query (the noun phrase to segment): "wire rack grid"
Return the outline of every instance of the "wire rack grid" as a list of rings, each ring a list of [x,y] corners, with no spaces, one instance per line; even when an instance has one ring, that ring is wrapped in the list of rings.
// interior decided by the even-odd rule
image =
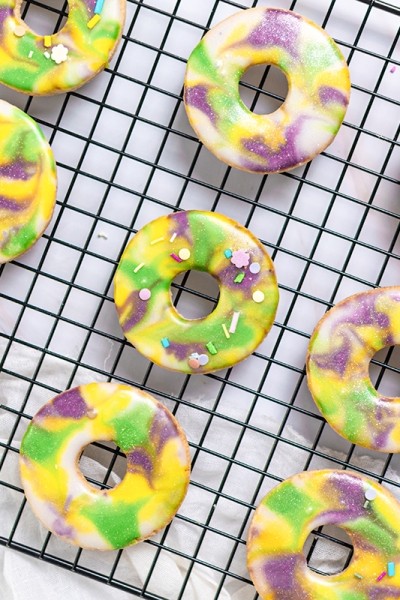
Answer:
[[[334,37],[348,60],[352,76],[352,98],[346,120],[334,143],[313,162],[286,174],[262,176],[238,172],[218,162],[197,140],[186,119],[181,96],[186,59],[207,29],[238,10],[268,4],[262,0],[127,0],[127,24],[118,52],[105,72],[80,90],[51,98],[28,98],[2,88],[2,97],[25,109],[43,127],[57,159],[59,182],[57,206],[51,226],[29,254],[0,268],[0,508],[0,544],[39,559],[102,582],[131,595],[154,599],[250,600],[257,597],[246,569],[245,548],[246,531],[254,509],[265,493],[286,477],[303,470],[329,467],[359,471],[383,484],[400,497],[399,458],[359,449],[338,437],[325,422],[312,401],[306,385],[304,363],[309,337],[321,315],[341,298],[365,289],[399,283],[400,115],[400,4],[375,0],[275,0],[273,5],[298,11],[321,25]],[[174,413],[187,433],[192,455],[192,475],[188,495],[173,523],[157,536],[131,549],[100,554],[70,547],[43,530],[26,503],[18,476],[18,448],[27,424],[39,407],[60,391],[86,382],[107,380],[133,384],[156,396]],[[281,296],[277,319],[268,337],[252,356],[232,369],[205,376],[188,376],[167,372],[147,362],[122,336],[113,305],[112,282],[118,261],[130,237],[148,221],[168,212],[192,208],[218,211],[236,219],[258,236],[275,261]],[[305,548],[309,567],[325,575],[344,568],[353,555],[350,540],[338,529],[326,527],[310,535]],[[241,82],[241,97],[252,110],[260,113],[273,110],[281,103],[287,90],[285,78],[273,67],[250,68]],[[173,300],[184,315],[192,319],[211,312],[217,301],[218,287],[210,276],[191,271],[172,285]],[[125,467],[124,456],[113,444],[95,443],[84,451],[80,465],[89,482],[101,488],[112,487],[122,478]],[[67,16],[68,2],[30,0],[21,12],[27,23],[41,33],[60,29]],[[400,354],[392,347],[378,354],[371,365],[371,379],[385,394],[397,396]]]

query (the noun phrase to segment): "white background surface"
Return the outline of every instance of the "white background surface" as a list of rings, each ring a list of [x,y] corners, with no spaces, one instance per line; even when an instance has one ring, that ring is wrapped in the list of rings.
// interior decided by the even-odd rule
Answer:
[[[0,485],[0,535],[40,551],[48,534],[25,505],[23,512],[16,453],[28,422],[12,411],[31,416],[57,392],[81,383],[111,378],[147,386],[176,414],[188,437],[194,460],[192,481],[187,498],[171,527],[153,540],[164,545],[151,571],[158,546],[148,542],[124,551],[113,577],[126,584],[163,598],[191,600],[249,600],[255,598],[245,564],[245,542],[249,511],[278,481],[306,468],[341,467],[335,458],[379,476],[385,472],[385,484],[400,497],[397,487],[400,458],[353,448],[321,421],[304,380],[304,365],[309,336],[328,306],[351,294],[376,285],[399,285],[400,143],[391,146],[400,121],[400,67],[382,60],[390,52],[400,19],[374,8],[366,19],[368,7],[357,0],[298,0],[295,10],[321,24],[332,6],[326,28],[350,60],[353,91],[346,122],[331,147],[308,166],[284,175],[261,176],[230,170],[199,145],[188,123],[180,98],[186,59],[202,34],[201,26],[212,25],[252,2],[240,0],[237,7],[222,0],[146,0],[142,5],[128,1],[126,36],[108,70],[72,95],[33,99],[29,104],[24,96],[3,88],[0,96],[26,110],[41,124],[57,158],[59,182],[58,201],[52,224],[30,253],[2,269],[0,280],[0,340],[3,370],[0,379],[0,437],[6,457],[0,475],[1,481],[18,489]],[[276,324],[255,354],[229,372],[189,378],[152,366],[123,340],[112,300],[112,277],[117,261],[130,235],[150,220],[175,208],[217,210],[243,223],[264,242],[274,259],[281,295]],[[0,546],[0,600],[75,598],[125,599],[129,595]],[[319,541],[311,565],[333,572],[339,569],[347,552],[336,545],[322,547]],[[78,564],[108,577],[118,553],[81,552]],[[101,480],[107,468],[106,456],[91,448],[82,460],[82,469],[93,478]],[[178,307],[188,318],[212,310],[212,301],[183,293]],[[55,22],[48,10],[30,7],[26,21],[40,33],[50,33]],[[77,550],[51,536],[45,552],[73,563]],[[398,397],[399,374],[386,371],[379,390]],[[206,296],[215,297],[216,288],[206,276],[188,280]],[[285,82],[272,70],[263,88],[284,95]],[[255,111],[273,110],[277,102],[262,96]],[[245,81],[257,86],[263,70],[259,68],[247,72]],[[250,106],[254,92],[246,87],[241,94]],[[274,0],[274,6],[290,8],[289,0]],[[367,119],[362,121],[373,90],[375,94]],[[400,49],[398,44],[391,57],[399,63]],[[399,366],[398,354],[394,351],[390,364]],[[193,555],[197,559],[184,586]],[[392,154],[379,179],[388,151]],[[373,381],[381,369],[372,366]],[[350,51],[355,40],[360,50]],[[204,534],[204,523],[213,528]],[[230,572],[224,578],[218,568]],[[212,23],[207,22],[215,5]]]

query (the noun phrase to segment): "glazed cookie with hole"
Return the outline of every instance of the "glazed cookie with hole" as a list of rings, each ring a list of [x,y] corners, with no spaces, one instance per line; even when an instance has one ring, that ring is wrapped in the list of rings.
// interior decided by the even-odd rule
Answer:
[[[67,542],[87,549],[112,550],[134,544],[155,534],[172,520],[185,496],[189,482],[190,460],[186,438],[175,418],[163,405],[146,393],[128,386],[109,383],[91,383],[62,393],[42,407],[32,420],[23,438],[20,453],[20,472],[25,493],[32,510],[47,529]],[[77,467],[82,450],[93,441],[114,441],[127,456],[127,474],[115,488],[98,490],[89,484]]]
[[[272,261],[260,241],[245,228],[224,215],[203,211],[186,211],[161,217],[143,227],[134,237],[125,249],[115,276],[115,301],[120,323],[125,335],[138,351],[162,367],[186,373],[204,373],[230,367],[247,357],[262,341],[272,326],[278,303],[278,289]],[[220,287],[219,299],[215,311],[203,318],[194,320],[186,319],[177,312],[171,301],[170,286],[177,274],[192,269],[209,273],[216,279]]]
[[[66,24],[57,34],[42,36],[38,35],[25,24],[20,15],[21,0],[3,0],[1,5],[0,32],[0,82],[18,91],[31,95],[50,95],[67,92],[76,89],[89,81],[107,66],[115,51],[122,34],[125,17],[125,8],[126,0],[68,0],[69,12]]]
[[[328,311],[318,324],[311,338],[307,359],[307,376],[309,389],[319,409],[335,431],[353,443],[382,452],[400,452],[400,398],[387,397],[379,393],[372,384],[369,375],[369,364],[375,353],[387,346],[400,345],[400,287],[387,287],[359,293],[345,299]]]
[[[324,30],[308,19],[293,12],[281,9],[260,7],[245,10],[230,17],[212,28],[193,51],[188,61],[185,79],[185,105],[189,120],[199,138],[211,152],[224,162],[239,169],[257,173],[275,173],[290,170],[311,160],[332,142],[344,119],[350,96],[350,81],[349,70],[340,49]],[[244,72],[251,67],[260,64],[274,65],[283,71],[288,80],[289,91],[282,107],[268,115],[253,114],[242,102],[239,92],[239,82]]]
[[[18,108],[0,99],[0,126],[1,130],[0,145],[0,263],[8,262],[27,251],[43,233],[51,218],[56,200],[57,181],[55,160],[50,147],[41,130],[35,121]]]
[[[262,600],[304,599],[311,600],[391,600],[400,597],[400,505],[392,494],[380,485],[356,473],[336,470],[307,471],[291,477],[270,491],[256,509],[250,525],[247,543],[247,564],[253,582]],[[348,567],[342,572],[326,577],[310,570],[303,552],[304,545],[310,532],[324,525],[334,525],[343,528],[349,536],[354,547],[354,554]]]

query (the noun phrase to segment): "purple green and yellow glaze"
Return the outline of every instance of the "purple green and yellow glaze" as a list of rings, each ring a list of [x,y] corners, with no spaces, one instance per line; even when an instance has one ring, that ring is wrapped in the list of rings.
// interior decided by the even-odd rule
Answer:
[[[308,386],[318,407],[331,426],[341,435],[350,441],[361,446],[383,452],[400,452],[400,398],[387,397],[380,394],[372,385],[369,375],[369,363],[375,353],[385,347],[400,344],[400,287],[389,287],[356,294],[340,302],[325,315],[318,324],[312,336],[308,350],[307,363]]]
[[[246,358],[262,341],[272,326],[278,303],[278,289],[273,264],[267,252],[257,238],[236,222],[222,215],[204,211],[186,211],[161,217],[143,227],[129,243],[122,257],[115,276],[115,301],[120,323],[127,338],[143,355],[162,367],[186,373],[205,373],[229,367]],[[170,284],[178,274],[191,269],[210,273],[220,285],[219,301],[214,311],[204,318],[193,320],[184,319],[171,304]],[[151,296],[145,301],[140,298],[141,289],[149,291]],[[191,255],[181,260],[185,253]]]
[[[172,520],[185,496],[189,480],[190,460],[186,437],[172,414],[151,396],[129,386],[106,383],[91,383],[62,393],[49,402],[36,414],[23,437],[20,453],[20,472],[25,493],[33,511],[47,529],[67,542],[87,549],[110,550],[134,544],[156,533]],[[82,450],[93,441],[114,441],[127,456],[127,472],[121,483],[112,489],[97,490],[88,483],[76,466]]]
[[[69,10],[67,22],[59,32],[49,36],[41,36],[34,33],[20,18],[21,0],[0,0],[0,82],[18,91],[31,95],[51,95],[66,92],[77,88],[90,80],[106,66],[114,53],[122,33],[125,17],[125,0],[105,0],[99,20],[92,29],[87,25],[94,16],[96,0],[68,0]],[[66,59],[58,64],[52,56],[54,48],[60,45],[68,51]]]
[[[262,600],[396,600],[400,597],[400,505],[388,491],[378,484],[358,474],[346,471],[323,470],[304,472],[292,477],[277,486],[265,497],[257,508],[250,525],[247,544],[248,569],[255,586]],[[354,554],[348,567],[342,572],[328,577],[317,574],[308,568],[303,548],[309,534],[318,527],[329,524],[341,527],[347,532],[354,547]],[[376,580],[387,569],[388,562],[395,562],[396,576]],[[367,490],[376,492],[375,499],[369,502],[364,498]]]
[[[236,168],[257,173],[275,173],[289,170],[308,162],[332,142],[344,119],[350,96],[350,75],[345,59],[334,41],[315,23],[293,12],[281,9],[261,7],[242,11],[221,22],[210,30],[189,57],[185,79],[185,105],[190,122],[199,138],[220,160]],[[268,115],[253,114],[242,102],[239,92],[239,82],[246,69],[258,64],[269,64],[280,68],[287,77],[289,90],[286,100],[278,110]]]
[[[34,120],[19,109],[0,99],[0,127],[1,131],[0,146],[0,263],[8,262],[25,252],[37,241],[50,221],[55,203],[57,185],[55,160],[50,147],[41,130]]]

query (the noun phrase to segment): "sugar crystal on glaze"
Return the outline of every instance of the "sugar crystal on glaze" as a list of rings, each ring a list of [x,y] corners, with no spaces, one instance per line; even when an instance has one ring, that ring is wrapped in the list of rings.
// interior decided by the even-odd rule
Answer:
[[[138,351],[160,366],[173,370],[188,373],[205,373],[232,366],[249,355],[262,341],[272,326],[278,303],[278,289],[273,264],[263,245],[246,229],[225,216],[205,211],[182,211],[159,218],[143,227],[133,238],[125,250],[115,276],[115,301],[120,323],[125,334]],[[220,288],[219,302],[213,312],[204,318],[193,320],[186,319],[177,312],[172,303],[170,293],[171,283],[178,274],[192,269],[210,273],[218,281]],[[249,256],[262,267],[258,273],[247,277],[225,256],[226,249],[231,249],[232,255],[238,253],[242,263],[249,261]],[[148,302],[141,302],[139,293],[144,286],[152,292]],[[183,247],[190,251],[190,256],[180,263],[176,259]],[[253,294],[257,289],[263,294],[264,301],[259,304],[253,301]],[[151,241],[162,237],[164,241],[152,246]],[[167,348],[159,341],[166,338],[170,341]],[[137,265],[146,262],[146,267],[137,272]],[[169,242],[175,233],[174,242]],[[240,283],[235,283],[239,274]],[[190,362],[193,357],[198,362]]]
[[[129,386],[106,383],[94,383],[81,386],[58,395],[39,410],[28,427],[22,441],[20,453],[20,469],[22,482],[27,499],[34,513],[49,530],[69,543],[88,549],[111,550],[134,544],[154,534],[168,524],[174,516],[185,496],[189,480],[190,460],[187,441],[178,423],[167,409],[148,394]],[[79,457],[84,447],[97,440],[114,441],[127,456],[127,472],[120,484],[109,490],[99,490],[89,485],[77,467]]]
[[[257,173],[272,173],[290,170],[307,162],[323,150],[332,142],[340,127],[345,115],[350,95],[350,77],[346,62],[336,43],[318,26],[306,18],[287,10],[261,7],[242,11],[221,22],[210,30],[196,47],[189,58],[185,78],[185,107],[191,124],[200,139],[219,159],[236,168]],[[288,79],[289,91],[286,100],[279,109],[268,115],[253,114],[242,102],[239,92],[239,80],[249,67],[261,64],[271,64],[281,69]]]
[[[356,294],[341,301],[324,316],[318,324],[311,338],[308,351],[307,364],[307,376],[309,389],[318,407],[329,423],[337,432],[351,442],[367,448],[383,452],[400,452],[400,398],[387,397],[379,393],[373,386],[369,376],[369,364],[375,353],[387,346],[400,345],[400,287],[387,287]]]
[[[57,182],[55,161],[52,151],[39,126],[21,110],[0,99],[0,126],[1,130],[0,149],[0,264],[14,259],[28,250],[42,234],[51,219],[56,199]]]
[[[388,490],[356,473],[345,471],[323,470],[319,471],[307,471],[291,477],[275,487],[261,502],[255,512],[250,525],[247,543],[247,565],[254,584],[262,600],[392,600],[400,597],[400,578],[394,577],[385,583],[378,580],[390,561],[400,565],[400,505]],[[323,525],[333,525],[343,528],[349,536],[354,547],[353,557],[346,569],[340,573],[324,577],[310,570],[303,550],[304,544],[309,534]],[[363,506],[365,491],[371,488],[376,491],[376,500],[367,511]]]

